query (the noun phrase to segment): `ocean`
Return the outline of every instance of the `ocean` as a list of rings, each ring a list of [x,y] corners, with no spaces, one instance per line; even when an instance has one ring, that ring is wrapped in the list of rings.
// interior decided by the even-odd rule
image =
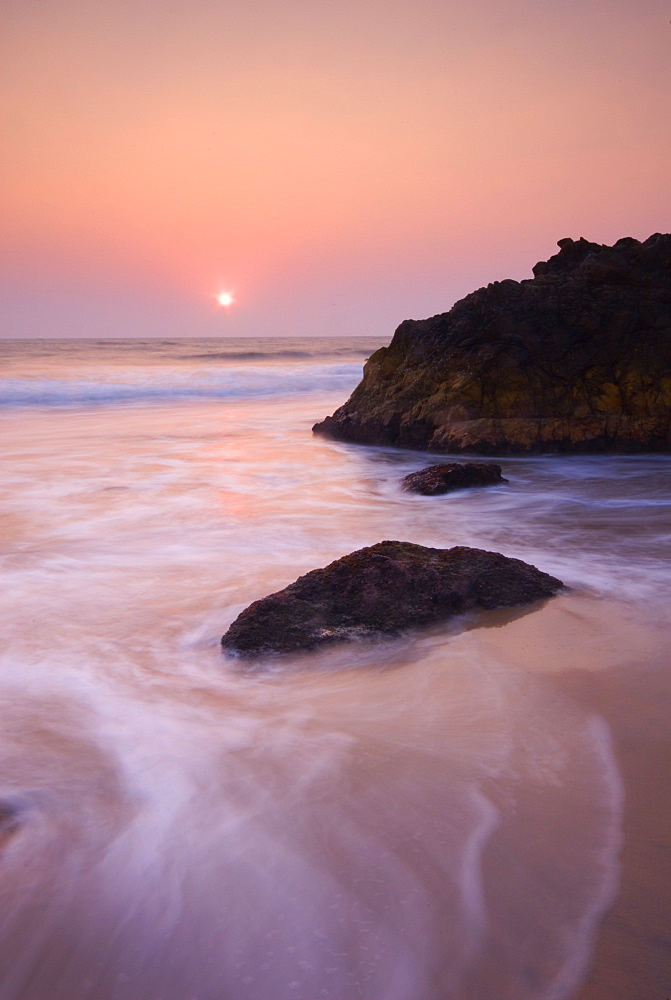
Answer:
[[[566,678],[602,672],[623,689],[650,690],[650,713],[630,723],[629,740],[667,739],[671,686],[663,655],[671,590],[671,456],[541,456],[500,460],[509,484],[430,498],[403,493],[399,480],[432,460],[424,453],[343,444],[312,435],[311,426],[343,402],[357,383],[375,339],[243,339],[0,341],[2,619],[0,623],[0,1000],[563,1000],[577,996],[593,967],[600,930],[621,891],[628,794],[621,764],[623,733],[597,702],[576,696]],[[246,664],[222,653],[219,639],[244,606],[343,554],[387,538],[434,546],[473,545],[524,559],[562,579],[569,589],[542,608],[492,613],[392,639]]]

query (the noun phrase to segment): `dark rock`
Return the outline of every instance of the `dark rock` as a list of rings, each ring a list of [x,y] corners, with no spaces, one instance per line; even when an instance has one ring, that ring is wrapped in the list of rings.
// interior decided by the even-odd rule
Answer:
[[[431,496],[469,487],[494,485],[508,482],[501,474],[501,466],[493,463],[446,463],[430,466],[404,477],[401,482],[405,490]]]
[[[7,838],[17,831],[20,825],[18,811],[11,803],[0,800],[0,845]]]
[[[559,253],[533,267],[534,278],[520,282],[507,280],[491,284],[458,301],[450,311],[422,321],[406,321],[399,326],[389,346],[376,351],[366,363],[363,380],[345,404],[313,430],[344,441],[455,453],[505,454],[530,452],[671,451],[671,235],[655,234],[642,243],[627,236],[611,247],[583,240],[561,239]]]
[[[223,648],[245,657],[274,653],[288,653],[346,640],[397,635],[399,630],[431,624],[473,610],[515,606],[550,597],[563,586],[560,581],[522,561],[492,552],[459,546],[449,549],[433,549],[407,542],[384,541],[352,553],[320,569],[308,573],[283,590],[253,603],[238,616],[221,640]]]

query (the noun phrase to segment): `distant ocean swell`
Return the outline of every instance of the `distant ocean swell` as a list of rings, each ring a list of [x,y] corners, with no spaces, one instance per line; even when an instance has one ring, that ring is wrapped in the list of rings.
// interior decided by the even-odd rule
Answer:
[[[194,354],[183,355],[182,360],[211,360],[215,361],[220,360],[232,361],[239,360],[266,360],[300,358],[308,358],[318,356],[315,352],[299,351],[288,350],[290,351],[261,352],[257,351],[243,351],[221,352]]]
[[[341,348],[327,347],[309,350],[300,350],[296,349],[253,351],[246,350],[228,351],[219,351],[181,355],[182,360],[225,361],[263,360],[267,361],[291,359],[309,359],[333,357],[350,357],[354,354],[360,354],[362,349],[354,350],[349,346]],[[362,353],[371,354],[376,349],[372,347]]]
[[[205,373],[201,375],[155,372],[140,381],[107,382],[99,381],[7,378],[0,382],[0,406],[10,407],[23,406],[102,406],[196,400],[240,400],[290,396],[333,391],[347,393],[352,390],[361,376],[361,364],[341,364],[332,366],[302,366],[300,370],[239,368],[233,371],[228,368],[219,373]]]

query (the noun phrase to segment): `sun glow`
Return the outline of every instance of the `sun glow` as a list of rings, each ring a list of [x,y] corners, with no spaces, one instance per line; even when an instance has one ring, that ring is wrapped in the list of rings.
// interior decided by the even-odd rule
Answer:
[[[215,297],[219,305],[227,308],[231,306],[235,301],[234,297],[232,293],[227,291],[224,291],[217,293]]]

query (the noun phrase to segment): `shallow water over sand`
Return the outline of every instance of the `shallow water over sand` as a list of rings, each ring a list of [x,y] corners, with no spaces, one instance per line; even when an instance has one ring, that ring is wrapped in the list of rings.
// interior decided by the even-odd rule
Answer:
[[[663,642],[653,626],[669,599],[669,460],[663,457],[505,460],[508,486],[429,499],[402,493],[399,478],[426,463],[426,456],[344,446],[311,436],[309,426],[345,398],[335,386],[296,390],[296,354],[273,360],[275,383],[291,373],[288,391],[202,399],[202,378],[180,351],[179,380],[197,386],[198,398],[89,404],[81,398],[9,406],[0,414],[4,455],[0,683],[2,710],[0,799],[14,811],[17,823],[0,832],[0,997],[4,1000],[350,1000],[559,1000],[574,994],[587,970],[601,917],[617,892],[624,797],[612,731],[600,712],[569,696],[555,680],[564,669],[615,662],[636,671],[630,653],[655,663]],[[546,608],[442,627],[377,645],[348,646],[246,670],[220,653],[219,638],[243,606],[316,566],[386,537],[439,546],[473,544],[523,558],[564,579],[573,589]],[[502,640],[535,618],[554,622],[551,643],[520,647],[517,661]],[[44,380],[33,359],[29,372],[16,363],[13,377]],[[147,380],[164,390],[168,376],[162,360]],[[69,361],[70,378],[81,383],[76,365],[95,365],[86,357]],[[45,361],[50,382],[64,383],[63,369]],[[113,384],[133,385],[133,375],[115,370]]]

